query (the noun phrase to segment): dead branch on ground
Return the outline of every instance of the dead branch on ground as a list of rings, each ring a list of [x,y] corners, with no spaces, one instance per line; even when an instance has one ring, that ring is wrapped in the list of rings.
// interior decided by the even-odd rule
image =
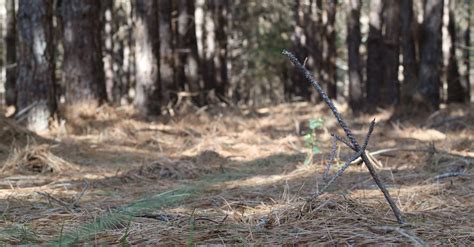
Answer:
[[[286,50],[282,51],[296,67],[299,71],[312,85],[320,95],[324,101],[328,106],[334,115],[339,124],[344,131],[349,142],[345,142],[346,145],[358,153],[345,163],[345,164],[334,176],[322,191],[324,194],[324,189],[338,178],[350,164],[354,160],[358,157],[362,159],[369,171],[369,172],[377,185],[384,195],[384,196],[391,208],[399,224],[403,224],[404,222],[402,215],[396,204],[390,195],[384,184],[382,182],[377,173],[373,164],[367,155],[365,149],[369,141],[370,136],[375,124],[375,120],[372,121],[369,131],[362,147],[355,138],[352,132],[333,103],[318,83],[311,74],[298,60],[293,54]],[[322,193],[317,193],[312,196],[312,199],[320,195]]]

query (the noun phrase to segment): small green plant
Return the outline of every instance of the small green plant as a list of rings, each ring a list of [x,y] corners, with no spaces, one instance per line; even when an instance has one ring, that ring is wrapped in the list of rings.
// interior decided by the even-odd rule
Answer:
[[[194,246],[194,233],[196,224],[195,215],[195,209],[194,209],[189,220],[189,230],[188,241],[187,246]]]
[[[38,241],[38,234],[27,225],[23,224],[13,224],[0,229],[0,246],[4,246],[3,243],[10,242],[10,243],[21,244],[30,244],[34,243]]]
[[[130,246],[129,241],[128,243],[128,239],[130,232],[130,228],[132,217],[129,217],[129,220],[126,228],[124,233],[119,240],[120,246],[123,247]]]
[[[305,146],[308,150],[306,158],[304,162],[305,165],[313,164],[314,156],[322,151],[320,149],[318,146],[320,142],[319,141],[317,137],[317,130],[318,130],[322,129],[324,122],[323,118],[319,116],[319,118],[309,120],[309,128],[310,130],[304,137]]]

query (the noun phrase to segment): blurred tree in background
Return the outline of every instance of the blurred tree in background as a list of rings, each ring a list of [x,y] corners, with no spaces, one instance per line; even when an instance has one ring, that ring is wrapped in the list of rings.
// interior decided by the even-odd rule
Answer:
[[[309,101],[316,102],[320,100],[308,84],[280,54],[283,48],[291,49],[314,74],[331,97],[347,103],[354,112],[375,111],[379,108],[395,108],[407,113],[423,109],[435,110],[445,103],[469,103],[471,98],[470,78],[472,3],[466,0],[412,0],[392,1],[370,0],[284,0],[280,1],[228,0],[138,0],[74,1],[70,0],[34,1],[46,11],[29,12],[30,2],[26,0],[0,0],[3,42],[0,47],[2,56],[2,103],[15,108],[13,117],[31,127],[31,121],[46,122],[57,112],[56,104],[72,106],[85,103],[97,107],[104,103],[116,106],[133,104],[143,116],[170,114],[184,106],[199,107],[215,104],[256,107],[291,101]],[[39,114],[42,102],[47,102],[47,114]],[[43,59],[34,54],[41,50]],[[43,12],[47,17],[36,17]],[[30,33],[24,30],[38,30]]]

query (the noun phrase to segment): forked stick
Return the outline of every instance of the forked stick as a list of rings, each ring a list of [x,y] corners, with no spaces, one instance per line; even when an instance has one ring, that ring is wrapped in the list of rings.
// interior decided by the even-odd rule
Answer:
[[[368,142],[368,136],[364,143],[364,147],[361,147],[355,138],[348,126],[335,106],[321,87],[311,74],[298,60],[293,54],[286,50],[283,50],[283,54],[287,56],[289,59],[296,67],[299,71],[312,85],[317,91],[333,113],[339,124],[344,131],[353,148],[361,158],[364,162],[370,173],[375,182],[383,193],[385,198],[389,204],[399,224],[403,224],[404,222],[402,215],[400,211],[376,172],[375,168],[365,153],[364,149]],[[370,126],[373,128],[373,125]]]

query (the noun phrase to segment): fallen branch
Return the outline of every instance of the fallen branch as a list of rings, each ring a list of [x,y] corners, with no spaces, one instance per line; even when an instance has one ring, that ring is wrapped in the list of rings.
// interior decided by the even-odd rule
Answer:
[[[389,204],[399,224],[403,224],[404,222],[403,218],[401,213],[385,186],[382,182],[377,173],[372,163],[368,157],[365,152],[365,148],[368,143],[371,131],[369,128],[369,133],[365,141],[363,146],[361,147],[355,138],[352,132],[333,103],[326,94],[323,90],[319,84],[313,77],[309,71],[303,66],[293,54],[288,51],[284,50],[283,52],[296,67],[312,85],[317,91],[328,106],[334,115],[337,121],[346,134],[346,136],[350,143],[352,148],[356,151],[358,156],[362,159],[369,171],[369,172],[377,185],[384,195],[385,198]],[[370,128],[373,130],[375,122],[374,120]],[[345,171],[341,169],[338,173],[342,174]],[[351,161],[345,163],[350,165]],[[334,176],[333,178],[334,180],[338,177]]]
[[[464,176],[467,174],[464,172],[447,172],[449,173],[444,173],[436,176],[435,178],[434,176],[434,180],[440,180],[446,178],[453,177]]]
[[[78,194],[74,197],[74,202],[71,204],[75,207],[78,207],[79,206],[79,202],[82,197],[85,193],[89,187],[89,184],[87,179],[84,179],[84,183],[83,190]]]
[[[65,202],[60,199],[54,197],[48,193],[46,192],[35,192],[38,194],[47,198],[48,202],[48,204],[52,205],[53,200],[55,202],[64,208],[68,211],[72,213],[74,213],[75,212],[69,203]]]
[[[371,152],[367,152],[368,157],[372,156],[381,155],[389,153],[398,152],[415,152],[424,153],[439,154],[461,159],[470,160],[474,160],[474,157],[470,156],[465,156],[457,154],[455,154],[445,151],[439,150],[433,147],[423,149],[415,148],[399,148],[393,147],[395,148],[388,148],[375,151]],[[354,164],[358,164],[362,163],[362,159],[358,158],[351,163]],[[341,137],[335,136],[337,137],[340,142]]]
[[[80,200],[87,190],[89,186],[87,179],[84,180],[84,185],[82,191],[75,196],[71,199],[71,203],[64,201],[53,196],[46,192],[35,192],[38,194],[47,198],[49,205],[50,203],[51,206],[53,201],[64,208],[68,211],[72,213],[73,213],[77,210],[74,210],[79,207],[79,202]]]
[[[361,154],[365,152],[365,149],[368,143],[368,140],[370,137],[375,125],[375,120],[371,121],[371,126],[364,142],[364,144],[361,150],[360,150],[343,165],[342,167],[320,191],[314,194],[312,198],[315,198],[324,193],[327,189],[338,177],[342,175],[345,170],[351,165],[354,160],[361,156]],[[332,153],[335,153],[334,148],[335,150],[334,144]]]
[[[421,246],[426,247],[424,246],[429,246],[427,243],[415,235],[415,234],[408,230],[397,227],[383,226],[381,227],[370,227],[373,231],[378,232],[382,234],[390,233],[391,232],[396,232],[403,236],[407,238],[412,242],[414,246]]]

